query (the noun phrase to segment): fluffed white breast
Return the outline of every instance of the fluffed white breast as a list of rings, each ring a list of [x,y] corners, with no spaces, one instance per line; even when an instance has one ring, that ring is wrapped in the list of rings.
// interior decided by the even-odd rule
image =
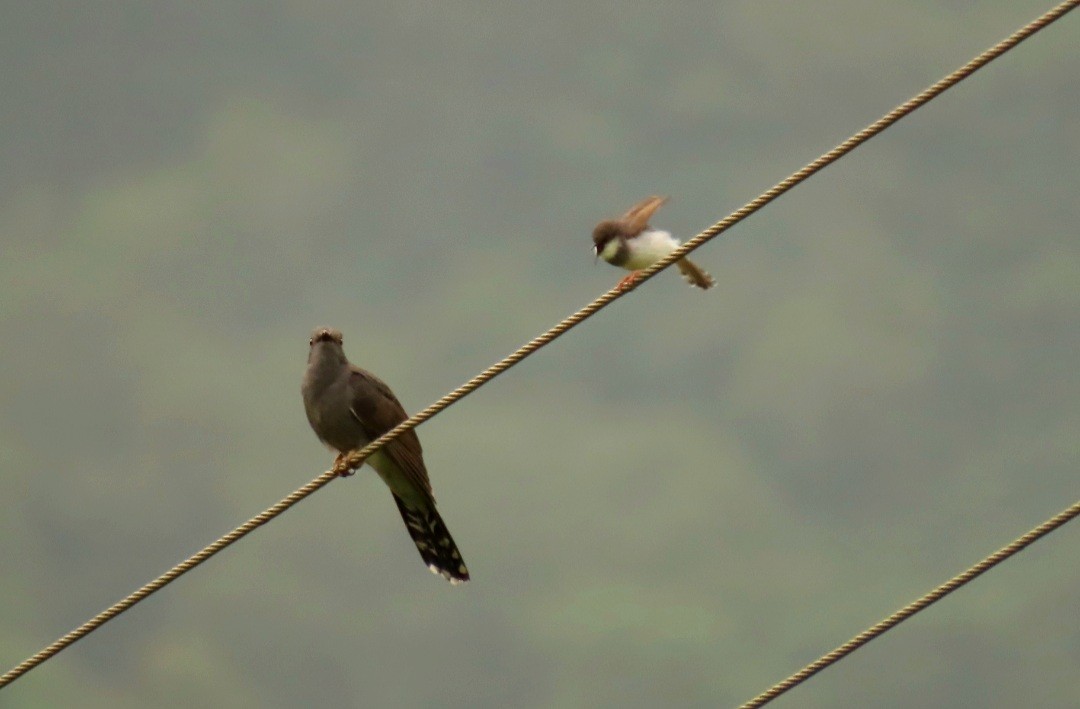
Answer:
[[[678,247],[680,242],[672,236],[669,232],[649,229],[629,240],[630,256],[623,267],[629,270],[638,270],[648,267],[665,256]]]

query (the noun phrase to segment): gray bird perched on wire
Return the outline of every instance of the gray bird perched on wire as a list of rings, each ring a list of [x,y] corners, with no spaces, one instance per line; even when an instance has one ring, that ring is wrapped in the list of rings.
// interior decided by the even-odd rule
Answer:
[[[311,335],[308,365],[302,381],[302,391],[307,417],[318,438],[331,448],[339,452],[338,460],[351,451],[361,448],[407,419],[405,410],[388,386],[372,374],[350,363],[344,353],[342,333],[334,328],[318,328]],[[424,562],[433,573],[440,574],[453,585],[469,580],[469,572],[455,543],[438,512],[422,455],[422,448],[415,430],[408,430],[366,459],[390,489],[408,531]]]

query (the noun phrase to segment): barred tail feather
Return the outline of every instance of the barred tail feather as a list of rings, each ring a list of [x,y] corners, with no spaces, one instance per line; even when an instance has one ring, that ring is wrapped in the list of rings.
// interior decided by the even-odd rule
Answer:
[[[703,289],[708,289],[714,285],[714,280],[709,274],[688,259],[684,258],[679,260],[676,264],[682,274],[690,284]]]
[[[453,539],[433,504],[426,510],[410,508],[395,494],[394,499],[405,523],[406,527],[424,562],[433,573],[441,575],[453,585],[468,581],[470,577],[467,568]]]

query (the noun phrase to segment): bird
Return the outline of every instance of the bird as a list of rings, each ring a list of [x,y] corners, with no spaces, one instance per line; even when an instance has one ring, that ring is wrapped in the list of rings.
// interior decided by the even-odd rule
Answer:
[[[342,332],[333,328],[321,327],[314,330],[309,341],[310,350],[301,388],[307,418],[317,437],[332,450],[338,451],[338,464],[351,451],[361,448],[407,419],[405,410],[388,385],[371,373],[350,363],[344,352]],[[371,455],[367,460],[390,490],[408,531],[424,562],[432,572],[443,577],[453,585],[469,581],[470,575],[459,550],[438,511],[423,458],[421,444],[415,430],[410,429]]]
[[[651,196],[636,204],[620,218],[602,221],[593,229],[594,256],[632,272],[618,283],[616,288],[625,289],[637,279],[639,271],[650,266],[669,254],[681,244],[669,232],[653,229],[647,222],[657,210],[667,201],[667,197]],[[714,285],[714,280],[708,273],[685,257],[675,263],[690,285],[706,290]]]

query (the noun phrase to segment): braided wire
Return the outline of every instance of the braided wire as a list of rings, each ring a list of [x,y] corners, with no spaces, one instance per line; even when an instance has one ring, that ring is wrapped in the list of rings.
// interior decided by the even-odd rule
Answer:
[[[1080,0],[1070,0],[1060,4],[868,126],[679,247],[670,254],[643,271],[633,283],[622,289],[614,288],[557,324],[366,446],[342,458],[335,466],[288,496],[100,613],[0,676],[1,689],[110,620],[146,598],[331,482],[337,476],[360,466],[367,457],[405,432],[419,425],[548,344],[700,246],[754,213],[780,196],[925,104],[1076,7]]]
[[[75,642],[199,565],[259,527],[275,518],[294,505],[323,487],[338,476],[334,471],[326,471],[318,477],[185,560],[100,613],[82,625],[63,636],[0,676],[0,689]]]
[[[1025,548],[1080,515],[1080,500],[1071,506],[943,584],[934,589],[805,667],[744,704],[738,709],[756,709],[768,703],[902,622],[958,589]]]
[[[703,231],[646,269],[627,287],[612,289],[539,336],[405,421],[397,427],[348,457],[348,466],[355,468],[383,445],[408,430],[422,423],[579,324],[610,303],[773,201],[800,183],[847,154],[1003,54],[1079,5],[1080,0],[1069,0],[1055,7],[915,96],[897,107],[746,204]]]

